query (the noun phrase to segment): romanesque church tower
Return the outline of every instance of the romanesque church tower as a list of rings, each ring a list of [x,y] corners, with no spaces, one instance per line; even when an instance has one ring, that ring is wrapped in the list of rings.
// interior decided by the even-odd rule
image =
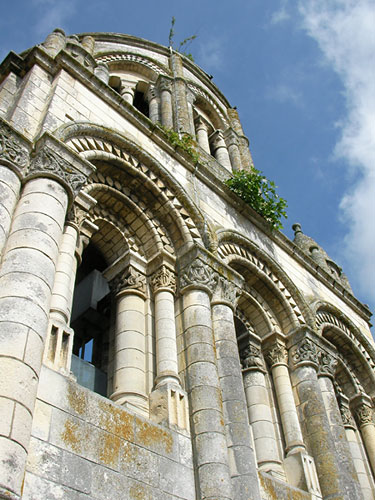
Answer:
[[[20,54],[9,53],[0,68],[0,498],[18,500],[179,500],[374,499],[375,449],[375,349],[369,328],[370,310],[356,299],[343,272],[297,223],[293,243],[238,197],[223,183],[236,171],[253,169],[249,146],[237,113],[207,75],[185,56],[163,46],[125,34],[96,33],[68,36],[58,28],[42,43]]]

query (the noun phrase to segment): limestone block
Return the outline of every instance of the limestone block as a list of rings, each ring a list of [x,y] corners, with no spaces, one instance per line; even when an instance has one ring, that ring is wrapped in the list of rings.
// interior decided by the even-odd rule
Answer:
[[[41,336],[46,334],[48,322],[47,315],[44,310],[38,307],[31,301],[27,298],[19,297],[17,299],[17,307],[15,307],[15,301],[13,297],[0,298],[0,315],[4,320],[6,322],[13,322],[18,323],[20,319],[20,313],[22,310],[22,322],[25,326],[34,330],[40,334]]]
[[[181,465],[161,457],[159,468],[160,476],[160,488],[162,491],[180,498],[188,500],[195,500],[195,493],[194,474],[192,470]]]
[[[29,444],[31,428],[32,420],[32,416],[30,412],[22,405],[18,403],[15,403],[14,415],[13,416],[12,428],[10,436],[13,440],[19,443],[26,449],[28,449],[28,444]]]
[[[87,495],[53,482],[27,472],[25,479],[22,500],[37,500],[44,499],[63,500],[67,499],[72,500],[88,500]]]
[[[109,500],[120,499],[124,497],[124,492],[129,492],[132,484],[131,480],[124,475],[102,466],[93,466],[92,485],[92,497],[102,500]]]
[[[3,274],[7,274],[9,272],[24,272],[26,271],[31,274],[42,279],[49,284],[53,282],[55,271],[55,266],[52,260],[42,253],[38,252],[31,248],[16,248],[12,250],[8,249],[6,257],[2,264],[1,270]]]
[[[219,428],[222,422],[222,414],[216,409],[208,409],[204,408],[199,411],[194,412],[192,419],[194,424],[195,433],[198,434],[208,432],[214,428]]]
[[[207,463],[202,465],[198,470],[198,474],[200,479],[201,489],[204,489],[207,498],[214,498],[218,500],[232,499],[231,483],[227,481],[228,467],[222,464],[211,464]],[[218,494],[217,487],[218,482],[222,486]]]
[[[190,436],[185,436],[179,433],[177,437],[178,438],[179,452],[179,460],[181,464],[182,465],[188,467],[192,469],[193,467],[193,453],[191,440]]]
[[[119,461],[119,472],[126,476],[143,482],[155,488],[159,488],[160,462],[161,458],[158,454],[152,453],[147,449],[131,444],[133,443],[125,442],[121,450]]]
[[[6,398],[0,397],[0,435],[9,436],[11,428],[12,419],[14,410],[15,402],[10,400]]]
[[[9,399],[22,402],[32,415],[37,387],[37,378],[34,371],[29,367],[17,359],[11,358],[3,358],[0,367],[0,395],[9,398]],[[11,379],[9,376],[10,372],[12,375]]]
[[[91,493],[91,488],[93,468],[91,462],[71,453],[65,451],[62,453],[61,470],[61,484],[68,487],[86,494]]]
[[[50,405],[43,402],[37,399],[36,401],[33,418],[32,432],[32,436],[40,439],[46,441],[48,441],[52,408]]]
[[[26,468],[29,472],[55,482],[61,482],[62,470],[63,451],[60,449],[44,441],[32,437],[30,443],[29,453]]]
[[[26,450],[19,444],[0,435],[0,459],[1,469],[0,488],[4,483],[10,491],[17,492],[20,484],[22,483],[24,462],[26,457]]]

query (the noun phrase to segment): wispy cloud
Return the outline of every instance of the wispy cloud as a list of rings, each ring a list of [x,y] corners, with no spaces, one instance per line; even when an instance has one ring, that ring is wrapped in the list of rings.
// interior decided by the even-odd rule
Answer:
[[[347,233],[342,244],[342,255],[346,262],[350,261],[358,278],[358,286],[375,301],[375,261],[374,257],[375,239],[375,65],[375,7],[372,0],[310,0],[299,0],[299,11],[302,16],[304,29],[317,42],[327,61],[339,75],[344,86],[347,106],[347,114],[340,124],[341,130],[341,137],[335,148],[335,157],[343,161],[343,166],[353,181],[352,187],[343,197],[340,205],[341,215],[347,226]]]
[[[35,7],[38,13],[38,19],[34,27],[35,34],[39,36],[46,35],[58,27],[64,27],[68,19],[72,17],[75,14],[78,0],[32,0],[32,3]]]
[[[224,41],[220,38],[211,38],[200,44],[199,49],[199,64],[204,70],[209,71],[220,69],[223,67],[225,61],[224,48]]]
[[[291,18],[291,16],[289,12],[289,8],[288,1],[286,0],[282,0],[281,3],[280,8],[272,13],[271,17],[270,22],[271,25],[275,25],[283,23],[287,21]]]
[[[268,87],[266,90],[266,97],[277,102],[282,103],[286,103],[295,105],[297,107],[301,107],[303,104],[303,97],[301,92],[296,88],[289,84],[285,83],[280,83],[276,85]]]

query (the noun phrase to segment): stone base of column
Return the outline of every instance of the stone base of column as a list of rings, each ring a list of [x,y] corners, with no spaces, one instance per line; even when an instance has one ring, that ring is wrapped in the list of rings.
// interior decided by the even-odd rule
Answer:
[[[187,394],[179,387],[175,384],[171,383],[166,383],[159,386],[150,394],[150,418],[157,423],[177,427],[181,430],[189,431],[189,418]]]
[[[281,463],[277,461],[272,462],[268,461],[265,463],[258,462],[258,466],[259,470],[268,474],[282,481],[286,480],[285,472],[284,471]]]
[[[147,396],[140,394],[136,393],[124,392],[116,392],[111,395],[110,399],[116,403],[146,418],[149,418],[149,405]]]
[[[52,318],[49,325],[49,329],[44,354],[43,359],[43,363],[49,367],[66,375],[69,375],[71,366],[71,359],[73,344],[74,331],[64,323],[54,318]]]
[[[317,500],[322,498],[317,475],[313,458],[303,451],[299,451],[290,455],[284,459],[284,467],[287,478],[290,485],[309,492],[312,500]]]

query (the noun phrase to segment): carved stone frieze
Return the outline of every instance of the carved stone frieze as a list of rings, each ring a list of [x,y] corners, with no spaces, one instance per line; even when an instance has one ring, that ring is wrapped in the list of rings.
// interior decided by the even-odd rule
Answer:
[[[259,369],[263,371],[265,370],[264,362],[262,354],[261,348],[250,341],[247,346],[247,347],[241,351],[241,362],[243,369],[247,369],[251,368],[255,369]]]
[[[86,182],[86,176],[74,169],[68,161],[60,156],[50,149],[44,147],[32,161],[30,166],[29,173],[31,174],[42,173],[50,173],[55,175],[66,183],[71,189],[74,195],[75,196]]]
[[[284,343],[279,340],[276,340],[266,354],[266,359],[270,366],[281,363],[286,364],[288,363],[288,351]]]
[[[118,275],[111,281],[110,285],[112,290],[116,293],[121,292],[125,290],[136,290],[144,294],[146,293],[146,277],[141,273],[131,266],[129,266],[123,273]]]
[[[159,269],[159,270],[154,273],[151,279],[152,288],[154,293],[161,289],[167,289],[173,293],[177,292],[176,291],[176,282],[175,273],[163,264]]]
[[[292,355],[292,359],[295,366],[297,366],[304,362],[310,362],[318,365],[319,363],[318,349],[315,343],[308,339],[303,339],[298,345],[294,347]]]
[[[361,427],[361,426],[369,424],[374,424],[374,416],[373,409],[369,406],[363,403],[356,407],[355,412],[355,416],[359,426]]]
[[[23,145],[21,141],[13,131],[3,123],[0,123],[0,158],[4,159],[12,163],[21,169],[25,168],[27,166],[29,157],[29,152],[25,146]]]
[[[338,362],[336,358],[326,351],[320,350],[319,355],[319,367],[318,374],[323,376],[327,376],[334,377],[334,376],[336,372],[337,364]]]
[[[240,288],[234,283],[227,279],[222,276],[217,276],[217,281],[216,287],[214,293],[214,302],[221,303],[219,302],[230,303],[234,308],[241,293]]]
[[[180,284],[181,290],[189,285],[197,287],[207,287],[212,294],[218,281],[218,275],[208,266],[198,259],[196,259],[190,266],[186,272],[181,276],[180,280]]]

